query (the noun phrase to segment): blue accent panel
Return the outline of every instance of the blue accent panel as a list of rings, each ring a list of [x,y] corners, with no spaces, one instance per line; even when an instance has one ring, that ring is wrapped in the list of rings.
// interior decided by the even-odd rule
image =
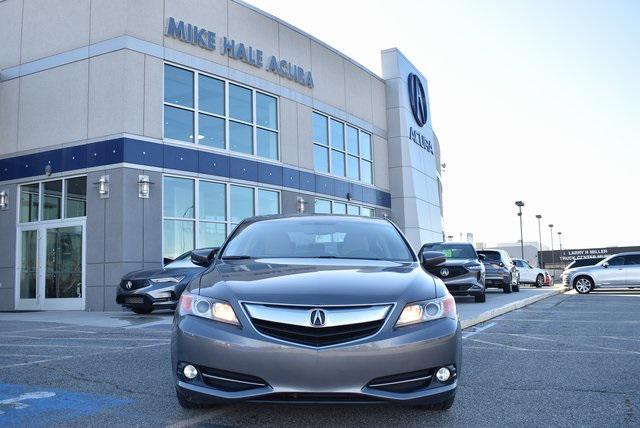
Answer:
[[[334,182],[334,190],[333,195],[337,197],[343,198],[347,198],[347,193],[349,193],[349,187],[350,189],[349,183],[342,180],[335,179]]]
[[[376,204],[377,199],[376,196],[376,189],[371,188],[367,187],[363,187],[363,196],[362,201],[369,204]]]
[[[163,145],[150,142],[128,138],[124,138],[124,162],[156,167],[162,167],[164,158]]]
[[[392,206],[391,205],[391,202],[390,193],[379,190],[376,190],[376,200],[377,205],[388,207]]]
[[[230,162],[230,178],[240,179],[248,181],[257,181],[258,175],[258,171],[257,162],[249,160],[243,158],[239,158],[231,157]]]
[[[274,165],[265,163],[258,163],[258,181],[261,183],[265,183],[279,186],[283,186],[283,168],[279,166]]]
[[[123,148],[124,138],[118,138],[101,142],[91,143],[86,146],[86,165],[88,168],[97,166],[101,166],[123,162]]]
[[[29,169],[36,172],[36,174],[44,174],[47,165],[51,165],[52,173],[60,172],[62,169],[62,150],[53,150],[51,151],[37,153],[30,155],[31,159],[30,162]]]
[[[353,200],[356,201],[362,201],[363,199],[363,190],[362,186],[359,185],[354,183],[350,183],[349,187],[349,191],[351,194]]]
[[[12,179],[13,171],[13,158],[8,158],[6,159],[0,159],[0,181],[3,181]]]
[[[198,151],[199,161],[198,169],[200,173],[218,176],[228,178],[230,175],[230,157],[220,154],[202,151]]]
[[[86,168],[87,162],[87,150],[85,146],[73,146],[61,149],[61,156],[62,162],[61,171],[68,171]]]
[[[164,167],[170,169],[194,172],[198,172],[198,152],[194,150],[168,145],[164,145]]]
[[[298,189],[300,188],[300,171],[284,167],[283,170],[283,181],[282,185],[289,188]]]
[[[316,175],[308,172],[300,171],[300,190],[312,192],[316,191],[315,185],[316,181]]]
[[[316,190],[315,188],[316,193],[320,193],[333,196],[334,183],[334,179],[323,176],[316,175]]]

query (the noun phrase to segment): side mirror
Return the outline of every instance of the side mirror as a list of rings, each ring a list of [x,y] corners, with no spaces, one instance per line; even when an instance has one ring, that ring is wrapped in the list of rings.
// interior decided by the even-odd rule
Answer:
[[[486,255],[484,254],[478,254],[478,259],[481,261],[485,261],[486,259]]]
[[[191,262],[197,266],[206,267],[210,266],[213,259],[219,250],[221,248],[217,247],[212,250],[205,249],[207,250],[194,250],[191,254]]]
[[[421,264],[426,267],[438,266],[446,262],[446,256],[443,252],[433,251],[423,251],[420,256],[421,260]]]
[[[608,268],[609,267],[609,263],[607,262],[606,262],[601,265],[605,268]]]

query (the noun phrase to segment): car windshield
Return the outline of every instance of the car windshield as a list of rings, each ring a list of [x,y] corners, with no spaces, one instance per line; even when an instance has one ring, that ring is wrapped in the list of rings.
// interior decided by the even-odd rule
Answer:
[[[478,253],[485,255],[485,261],[499,262],[501,261],[501,257],[499,252],[495,251],[481,251]]]
[[[366,220],[357,218],[311,216],[307,217],[280,218],[257,221],[240,228],[227,244],[221,256],[223,259],[242,258],[325,258],[403,261],[414,261],[413,255],[405,241],[397,230],[388,222],[381,220]]]
[[[433,244],[428,244],[423,247],[427,250],[443,252],[447,259],[473,259],[477,258],[474,248],[471,245],[465,244],[435,243]]]

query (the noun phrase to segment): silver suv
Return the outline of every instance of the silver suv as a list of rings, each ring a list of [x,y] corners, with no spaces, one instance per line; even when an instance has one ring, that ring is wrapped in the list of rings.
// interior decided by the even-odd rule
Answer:
[[[465,296],[469,295],[474,297],[476,303],[481,303],[486,301],[485,276],[485,267],[475,249],[473,245],[469,243],[462,243],[444,242],[425,244],[422,248],[420,252],[426,251],[434,251],[443,252],[446,257],[446,263],[435,266],[431,266],[427,269],[431,274],[442,279],[450,293],[455,296]]]
[[[610,256],[592,266],[586,266],[568,269],[563,272],[562,276],[563,284],[569,287],[575,288],[578,293],[583,294],[587,294],[596,288],[609,287],[640,288],[640,252],[628,252]]]

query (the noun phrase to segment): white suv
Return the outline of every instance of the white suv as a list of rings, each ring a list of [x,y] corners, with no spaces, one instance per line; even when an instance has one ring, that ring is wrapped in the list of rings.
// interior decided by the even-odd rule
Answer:
[[[520,283],[525,283],[534,285],[539,288],[543,286],[545,281],[545,271],[539,268],[531,266],[526,260],[515,258],[512,259],[520,275]]]
[[[617,254],[608,257],[594,265],[565,270],[562,275],[563,284],[575,288],[578,293],[583,294],[587,294],[596,288],[605,287],[613,287],[640,288],[640,252],[630,252]]]

